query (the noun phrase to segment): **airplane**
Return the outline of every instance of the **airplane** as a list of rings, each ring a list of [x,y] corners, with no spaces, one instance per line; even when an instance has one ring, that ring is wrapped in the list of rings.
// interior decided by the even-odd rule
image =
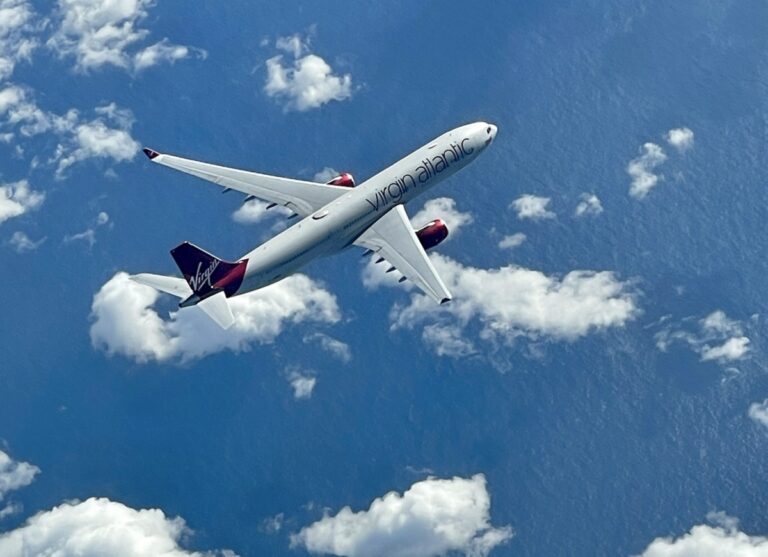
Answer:
[[[262,174],[191,160],[145,148],[144,152],[151,161],[214,183],[229,191],[233,190],[246,194],[246,200],[259,199],[269,204],[268,208],[284,206],[302,219],[233,262],[223,260],[188,242],[184,242],[170,251],[184,278],[143,273],[130,276],[134,281],[180,298],[179,307],[198,306],[222,328],[227,329],[236,322],[227,298],[268,286],[296,272],[315,259],[341,251],[353,245],[363,248],[366,256],[376,255],[378,263],[389,262],[388,273],[396,269],[402,273],[401,281],[409,279],[426,294],[440,304],[451,301],[451,294],[435,270],[426,252],[443,241],[448,236],[448,228],[440,218],[414,230],[405,210],[405,204],[472,162],[491,144],[497,134],[497,126],[484,122],[476,122],[458,127],[443,134],[358,185],[350,173],[343,173],[324,184]]]

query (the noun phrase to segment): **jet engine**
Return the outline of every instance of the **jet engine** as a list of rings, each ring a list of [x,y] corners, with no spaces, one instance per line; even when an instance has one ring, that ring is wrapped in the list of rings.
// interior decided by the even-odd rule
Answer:
[[[355,181],[353,175],[345,172],[337,176],[325,184],[345,187],[349,187],[351,188],[355,187]]]
[[[415,231],[416,235],[424,249],[428,250],[436,246],[446,239],[449,233],[448,227],[445,224],[441,219],[436,219]]]

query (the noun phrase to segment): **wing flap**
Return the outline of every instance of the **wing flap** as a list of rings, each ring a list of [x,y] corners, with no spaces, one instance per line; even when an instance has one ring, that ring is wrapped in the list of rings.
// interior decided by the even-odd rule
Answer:
[[[349,191],[344,187],[320,184],[299,180],[274,176],[221,166],[156,152],[150,149],[144,149],[151,161],[214,183],[227,189],[236,190],[267,202],[288,206],[302,216],[307,216]]]
[[[356,240],[355,244],[378,253],[394,266],[406,277],[413,282],[423,291],[438,303],[443,303],[451,299],[451,295],[447,288],[435,269],[415,233],[403,206],[398,205],[377,221]]]

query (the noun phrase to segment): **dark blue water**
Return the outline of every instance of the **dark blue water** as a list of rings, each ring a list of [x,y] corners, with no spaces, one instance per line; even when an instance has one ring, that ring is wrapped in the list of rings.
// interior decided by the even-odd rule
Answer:
[[[17,80],[36,88],[45,107],[60,112],[113,100],[136,114],[135,137],[153,147],[261,171],[307,177],[327,165],[366,177],[444,130],[468,121],[486,119],[499,125],[499,138],[484,156],[433,193],[453,197],[476,221],[440,251],[467,265],[490,269],[512,263],[560,276],[574,269],[610,270],[634,283],[641,314],[631,323],[572,342],[523,338],[484,357],[438,358],[421,339],[420,329],[390,331],[389,310],[406,295],[396,290],[364,291],[357,257],[350,254],[313,265],[308,272],[336,294],[345,319],[323,330],[351,345],[353,360],[346,366],[301,339],[313,326],[293,326],[273,343],[240,354],[222,353],[185,365],[136,363],[119,356],[109,358],[90,347],[88,318],[92,296],[117,270],[174,272],[166,250],[182,240],[197,242],[225,258],[249,250],[267,228],[237,226],[228,218],[238,201],[193,180],[137,161],[117,167],[118,179],[105,178],[98,165],[84,165],[60,183],[42,169],[29,178],[49,195],[41,211],[1,230],[6,238],[18,227],[49,239],[37,252],[20,256],[4,248],[2,363],[0,367],[0,434],[14,454],[44,470],[35,483],[14,496],[27,511],[2,523],[5,529],[66,499],[98,495],[184,517],[196,533],[188,546],[200,549],[229,547],[243,555],[293,555],[286,536],[320,517],[322,507],[362,509],[389,490],[406,490],[428,467],[439,477],[487,475],[493,525],[512,525],[517,536],[492,555],[626,555],[639,552],[658,535],[680,535],[715,509],[737,516],[745,532],[767,533],[765,479],[768,436],[746,416],[749,403],[768,397],[764,344],[766,287],[768,7],[765,3],[553,2],[383,4],[378,6],[230,3],[194,8],[168,1],[150,12],[156,35],[208,49],[208,59],[148,71],[134,79],[112,69],[84,78],[64,71],[52,58],[17,71]],[[351,100],[308,113],[285,113],[262,93],[264,60],[275,52],[259,46],[261,39],[301,31],[318,24],[312,48],[341,72],[351,72],[356,88]],[[678,343],[662,354],[654,345],[660,317],[700,319],[718,308],[743,324],[753,350],[733,374]],[[670,159],[658,169],[665,179],[641,202],[630,197],[626,166],[647,140],[662,145]],[[523,192],[549,196],[557,220],[521,223],[507,205]],[[100,210],[108,211],[116,226],[102,233],[92,251],[59,243]],[[319,380],[311,400],[296,402],[283,373],[289,365],[316,370]],[[665,143],[662,134],[682,125],[695,131],[695,147],[681,155]],[[571,217],[582,191],[598,194],[606,211],[595,219]],[[497,234],[524,232],[529,239],[512,253],[496,249]],[[18,179],[27,167],[6,151],[4,179]],[[270,535],[258,526],[276,513],[286,513],[285,529]]]

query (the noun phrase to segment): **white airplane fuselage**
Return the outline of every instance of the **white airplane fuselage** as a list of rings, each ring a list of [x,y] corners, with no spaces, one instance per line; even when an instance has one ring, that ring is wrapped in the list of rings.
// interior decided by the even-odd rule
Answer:
[[[373,224],[397,205],[406,203],[472,162],[494,139],[497,129],[493,124],[478,122],[459,127],[447,132],[393,164],[359,185],[241,257],[247,261],[245,275],[237,294],[253,291],[278,281],[296,272],[314,259],[337,252],[347,247]]]

